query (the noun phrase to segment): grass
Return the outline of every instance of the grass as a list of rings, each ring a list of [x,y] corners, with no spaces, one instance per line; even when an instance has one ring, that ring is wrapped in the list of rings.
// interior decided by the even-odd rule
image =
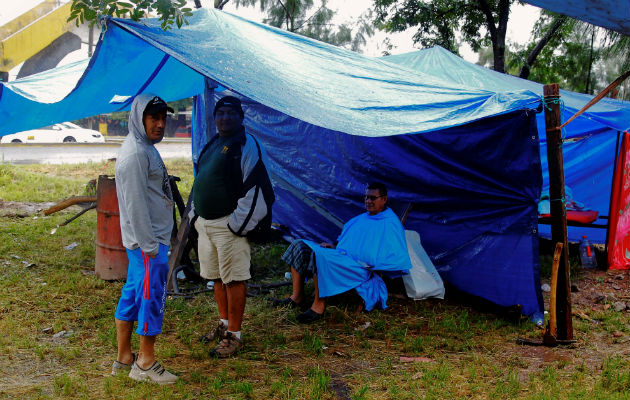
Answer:
[[[156,345],[157,357],[181,379],[169,388],[134,382],[123,376],[112,377],[108,374],[117,349],[113,317],[122,282],[105,282],[93,275],[96,211],[90,211],[68,225],[56,227],[73,213],[65,211],[46,217],[0,217],[0,366],[0,398],[23,399],[326,399],[444,399],[467,398],[490,399],[629,399],[630,371],[628,344],[630,329],[629,315],[606,310],[590,315],[598,324],[575,319],[576,348],[517,347],[516,337],[540,338],[541,332],[526,320],[514,322],[450,301],[430,300],[418,302],[390,297],[388,310],[362,313],[354,296],[342,296],[330,302],[324,322],[303,327],[295,322],[295,310],[269,308],[264,295],[248,299],[244,327],[245,348],[238,357],[218,361],[208,356],[209,346],[200,344],[197,339],[215,323],[217,309],[211,293],[168,299],[163,330]],[[19,166],[0,165],[0,198],[5,201],[56,202],[69,196],[84,194],[87,182],[101,174],[113,174],[113,165],[103,163],[79,165]],[[253,248],[253,275],[256,282],[281,280],[288,267],[279,260],[285,245],[274,245]],[[193,185],[189,162],[179,160],[166,163],[170,173],[181,177],[180,190],[185,196]],[[288,287],[272,291],[273,296],[286,296]],[[418,357],[418,362],[401,361],[401,357]],[[624,332],[623,338],[613,338],[613,331]],[[62,247],[76,242],[78,246],[68,251]],[[62,330],[68,333],[62,337],[53,337]],[[134,334],[133,344],[136,349],[139,342]]]

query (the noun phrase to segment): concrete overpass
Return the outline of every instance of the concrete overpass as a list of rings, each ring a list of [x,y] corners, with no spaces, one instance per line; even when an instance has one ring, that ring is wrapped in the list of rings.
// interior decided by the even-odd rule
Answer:
[[[3,82],[8,80],[8,72],[15,67],[24,62],[17,76],[19,78],[53,68],[68,54],[81,48],[82,42],[82,37],[87,39],[90,44],[89,54],[90,53],[92,40],[91,30],[84,26],[78,28],[72,23],[67,21],[70,15],[71,1],[43,0],[40,4],[0,27],[0,78]]]

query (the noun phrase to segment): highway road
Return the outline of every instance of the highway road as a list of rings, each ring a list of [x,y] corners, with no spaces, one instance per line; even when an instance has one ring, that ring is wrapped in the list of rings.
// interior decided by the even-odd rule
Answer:
[[[104,161],[116,157],[122,141],[116,140],[103,143],[90,144],[84,143],[42,144],[0,144],[0,163],[19,164],[73,164]],[[192,158],[190,139],[185,140],[175,139],[166,139],[156,145],[163,159],[176,158]]]

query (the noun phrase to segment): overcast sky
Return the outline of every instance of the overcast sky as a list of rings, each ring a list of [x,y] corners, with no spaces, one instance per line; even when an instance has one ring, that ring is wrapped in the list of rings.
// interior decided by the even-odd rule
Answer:
[[[529,40],[532,27],[539,15],[541,9],[528,5],[521,5],[517,3],[512,6],[507,35],[508,41],[522,44]],[[415,29],[411,29],[405,32],[394,34],[387,34],[380,32],[368,40],[368,43],[364,49],[364,54],[372,56],[381,56],[383,49],[383,40],[389,36],[391,42],[396,46],[390,53],[397,54],[413,51],[414,47],[412,39]],[[350,22],[366,11],[372,4],[372,0],[328,0],[328,7],[336,11],[335,22],[339,23]],[[0,8],[0,26],[15,18],[43,1],[41,0],[0,0],[2,4]],[[236,8],[233,2],[229,2],[224,8],[224,10],[261,23],[264,16],[257,8]],[[478,58],[466,44],[460,50],[461,55],[469,61],[476,62]],[[202,5],[212,7],[213,0],[202,0]],[[83,55],[79,57],[70,57],[66,62],[73,61],[77,58],[81,58],[87,55]],[[193,1],[189,0],[190,5],[194,8]],[[70,0],[57,0],[64,3]]]

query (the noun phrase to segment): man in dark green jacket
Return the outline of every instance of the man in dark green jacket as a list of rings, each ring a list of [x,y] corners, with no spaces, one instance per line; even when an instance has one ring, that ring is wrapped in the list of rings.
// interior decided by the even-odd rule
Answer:
[[[193,187],[193,202],[196,218],[195,227],[199,233],[198,248],[201,276],[214,281],[214,290],[220,317],[215,329],[200,338],[204,342],[219,340],[218,345],[209,352],[215,357],[227,357],[239,351],[242,346],[241,326],[245,307],[246,295],[245,281],[250,278],[250,246],[246,235],[271,213],[271,204],[273,200],[273,192],[264,161],[264,151],[254,137],[246,133],[243,125],[244,113],[239,99],[228,95],[218,101],[213,112],[218,133],[204,148],[199,156],[198,171]]]

